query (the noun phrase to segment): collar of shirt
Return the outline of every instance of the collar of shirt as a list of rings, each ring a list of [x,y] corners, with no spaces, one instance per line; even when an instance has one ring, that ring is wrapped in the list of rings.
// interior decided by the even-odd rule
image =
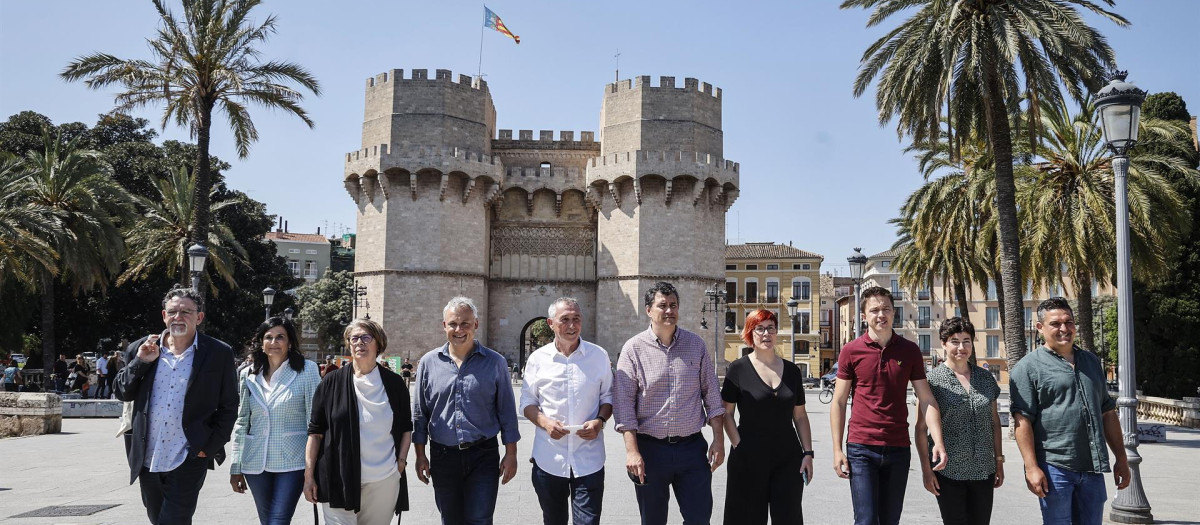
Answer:
[[[657,336],[654,332],[652,323],[647,332],[652,341],[662,348],[669,349],[674,346],[678,339],[678,326],[676,326],[672,333],[670,340],[667,344],[664,344]]]
[[[160,355],[171,355],[174,361],[181,359],[198,346],[198,342],[199,332],[196,333],[190,346],[176,358],[168,347],[167,347],[165,343],[170,336],[169,331],[164,330],[159,338],[160,344]]]
[[[474,356],[478,354],[480,343],[474,339],[472,348],[463,359],[463,363],[465,363]],[[448,360],[454,360],[450,353],[450,345],[447,341],[439,350],[439,354]]]

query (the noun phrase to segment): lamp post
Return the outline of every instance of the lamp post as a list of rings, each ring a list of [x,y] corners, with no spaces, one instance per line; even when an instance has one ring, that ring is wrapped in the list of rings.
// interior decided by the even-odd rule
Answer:
[[[359,285],[356,279],[351,290],[352,298],[352,318],[357,320],[357,309],[362,306],[370,306],[366,302],[367,287],[364,285]],[[365,318],[369,319],[369,313],[367,313]]]
[[[265,321],[270,319],[270,311],[273,303],[276,290],[268,286],[262,292],[263,298],[263,302],[265,309],[265,315],[264,319]]]
[[[712,288],[705,290],[705,296],[713,305],[714,322],[713,326],[714,332],[714,363],[719,374],[723,374],[726,367],[724,356],[721,350],[722,347],[720,333],[721,325],[719,317],[722,310],[720,306],[727,303],[726,291],[721,286],[722,283],[715,283]]]
[[[207,257],[209,252],[203,244],[197,243],[188,248],[187,252],[189,259],[189,265],[191,273],[191,287],[199,292],[200,290],[200,276],[204,269]]]
[[[791,297],[786,304],[789,317],[793,324],[793,328],[798,322],[798,310],[799,300],[795,297]],[[791,330],[792,336],[792,353],[791,357],[793,362],[795,362],[796,335],[796,329]]]
[[[858,338],[861,334],[861,327],[859,310],[861,289],[861,284],[863,280],[864,267],[869,259],[861,252],[861,248],[856,247],[853,255],[847,258],[849,264],[851,277],[854,283],[854,298],[853,313],[852,317],[854,338]]]
[[[1121,523],[1151,523],[1153,519],[1150,506],[1142,485],[1139,466],[1142,460],[1138,452],[1136,378],[1136,365],[1133,346],[1132,291],[1127,192],[1128,162],[1127,151],[1137,142],[1140,114],[1140,107],[1146,92],[1125,81],[1127,74],[1124,70],[1112,73],[1109,83],[1096,94],[1095,103],[1099,111],[1104,139],[1114,156],[1112,162],[1114,177],[1117,270],[1118,362],[1119,395],[1117,403],[1127,457],[1131,472],[1131,481],[1127,488],[1118,492],[1111,505],[1110,520]]]

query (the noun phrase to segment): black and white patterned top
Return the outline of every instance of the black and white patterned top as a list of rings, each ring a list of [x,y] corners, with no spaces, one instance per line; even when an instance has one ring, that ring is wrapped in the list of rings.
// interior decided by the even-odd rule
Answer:
[[[942,363],[928,374],[928,381],[940,409],[944,444],[949,460],[947,467],[939,473],[943,476],[955,480],[984,480],[995,473],[995,459],[992,406],[1000,394],[1000,389],[994,377],[988,371],[976,366],[971,366],[970,391],[966,392],[953,371]],[[928,443],[932,448],[932,438]]]

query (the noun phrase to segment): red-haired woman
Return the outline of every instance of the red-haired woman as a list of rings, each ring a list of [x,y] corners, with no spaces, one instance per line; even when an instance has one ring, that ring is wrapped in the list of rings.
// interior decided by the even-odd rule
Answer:
[[[771,523],[803,524],[801,500],[804,484],[813,477],[811,431],[804,404],[805,398],[801,372],[796,365],[779,357],[774,350],[778,327],[777,314],[759,309],[747,316],[742,338],[754,351],[729,364],[722,392],[726,414],[724,426],[732,448],[727,461],[728,476],[724,524],[766,524],[769,514]],[[733,416],[736,410],[741,412],[740,420],[735,427]]]

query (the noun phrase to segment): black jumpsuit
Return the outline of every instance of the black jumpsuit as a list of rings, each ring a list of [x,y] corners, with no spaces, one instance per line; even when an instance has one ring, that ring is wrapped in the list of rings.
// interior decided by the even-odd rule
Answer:
[[[805,404],[801,372],[796,365],[785,360],[780,386],[773,390],[762,380],[747,357],[741,357],[729,365],[722,390],[722,400],[736,404],[739,415],[738,429],[741,440],[728,457],[728,476],[724,518],[724,524],[767,524],[768,511],[773,525],[799,525],[803,523],[801,502],[803,490],[801,471],[803,449],[793,423],[794,407]]]

